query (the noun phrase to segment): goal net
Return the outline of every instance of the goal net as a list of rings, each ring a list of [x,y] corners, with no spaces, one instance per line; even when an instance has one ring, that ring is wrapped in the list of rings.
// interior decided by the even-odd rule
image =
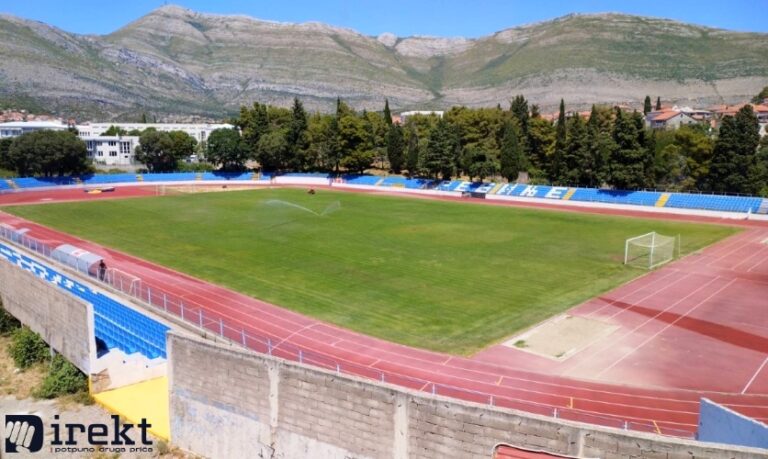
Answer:
[[[103,279],[100,279],[121,292],[126,293],[132,296],[139,296],[141,289],[141,278],[115,268],[108,268]]]
[[[665,236],[655,232],[651,232],[643,235],[627,239],[625,243],[625,251],[624,264],[648,269],[652,269],[668,262],[674,259],[676,246],[679,247],[678,243],[679,237]]]

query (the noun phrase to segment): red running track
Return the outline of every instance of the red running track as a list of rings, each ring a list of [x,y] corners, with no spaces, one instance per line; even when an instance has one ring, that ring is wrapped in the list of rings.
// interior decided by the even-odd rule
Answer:
[[[705,396],[761,421],[768,421],[768,258],[768,226],[753,222],[728,222],[749,227],[745,231],[701,252],[671,264],[572,309],[568,313],[612,323],[617,329],[561,362],[502,345],[493,346],[469,358],[459,357],[411,348],[369,337],[306,317],[125,254],[1,213],[0,222],[30,229],[28,235],[52,245],[67,242],[105,256],[108,265],[140,277],[154,290],[163,290],[181,297],[186,305],[202,309],[206,317],[220,317],[236,328],[228,331],[229,338],[240,341],[240,327],[251,336],[269,336],[274,354],[296,360],[298,349],[305,350],[304,361],[333,369],[338,362],[344,371],[417,389],[552,416],[556,408],[559,417],[622,428],[627,420],[630,428],[683,435],[696,430],[699,397]],[[47,191],[44,200],[77,199],[77,194]],[[118,198],[126,190],[129,196],[141,195],[140,188],[131,186],[114,194]],[[267,350],[262,343],[249,342],[249,346]],[[605,209],[587,209],[591,212],[605,213]],[[78,190],[85,199],[100,195],[88,195]],[[41,195],[30,198],[41,202]]]

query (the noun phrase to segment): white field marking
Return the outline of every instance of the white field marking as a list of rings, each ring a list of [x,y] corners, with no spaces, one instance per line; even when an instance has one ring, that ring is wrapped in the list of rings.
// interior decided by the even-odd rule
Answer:
[[[642,302],[654,296],[668,288],[676,284],[691,275],[691,273],[685,273],[685,275],[679,279],[674,281],[658,290],[656,290],[649,294],[641,298],[640,300],[632,302],[633,306],[638,305]],[[626,309],[621,308],[615,313],[608,318],[612,318],[624,312],[629,311],[632,309],[631,307]]]
[[[584,363],[593,359],[599,354],[597,350],[613,346],[619,340],[623,339],[632,334],[638,329],[654,319],[652,317],[645,322],[632,329],[627,331],[619,336],[617,339],[610,342],[599,342],[593,343],[594,347],[591,352],[587,353],[577,367],[579,366],[583,366]],[[686,273],[683,277],[665,287],[650,294],[633,303],[633,304],[638,305],[642,302],[656,295],[660,292],[677,282],[691,275]],[[684,297],[668,308],[657,313],[655,317],[665,312],[676,304],[703,288],[718,278],[716,276],[703,286],[698,287],[698,288]],[[621,313],[631,311],[631,308],[621,308],[618,312],[608,318],[612,318]],[[614,332],[616,333],[620,333],[621,329]]]
[[[768,357],[766,357],[766,358],[747,383],[741,392],[741,394],[745,394],[746,392],[762,370],[768,362]]]
[[[304,326],[294,331],[284,338],[279,341],[278,343],[273,345],[273,349],[277,348],[278,347],[295,336],[302,333],[304,331],[317,325],[319,324],[317,323],[311,323],[309,324]]]
[[[715,262],[720,261],[725,258],[740,250],[752,242],[751,238],[744,238],[747,240],[742,243],[738,244],[737,247],[731,250],[720,256],[718,256],[713,260],[708,261],[705,266],[710,267]],[[739,242],[741,242],[745,239],[739,238]]]
[[[739,267],[744,264],[756,257],[761,256],[764,250],[768,249],[768,246],[758,246],[755,251],[754,249],[751,254],[732,267],[730,270],[737,271]]]
[[[698,303],[687,312],[652,335],[647,338],[647,339],[609,366],[600,371],[596,376],[599,377],[604,373],[609,370],[629,356],[654,339],[660,334],[672,326],[679,321],[688,316],[699,307],[734,283],[736,279],[732,279],[726,284]],[[665,312],[705,287],[711,284],[716,280],[720,279],[719,276],[677,302],[662,312]],[[635,330],[649,322],[659,315],[649,319],[641,325],[636,328]]]
[[[609,306],[612,306],[618,302],[623,302],[624,299],[665,279],[681,272],[673,269],[671,269],[662,275],[648,283],[639,286],[635,289],[620,296],[620,297],[607,302],[595,310],[583,315],[582,317],[591,318],[601,311]],[[691,274],[683,272],[683,277],[674,281],[661,289],[662,290],[684,279]],[[607,318],[612,318],[616,316],[617,312]],[[642,298],[644,300],[648,298],[647,296]],[[658,293],[660,289],[655,292]],[[636,281],[640,281],[642,278]]]

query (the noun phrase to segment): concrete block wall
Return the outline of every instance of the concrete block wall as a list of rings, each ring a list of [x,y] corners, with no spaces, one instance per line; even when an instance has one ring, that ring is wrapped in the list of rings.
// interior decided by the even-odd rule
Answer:
[[[95,349],[95,344],[90,343],[93,332],[92,314],[89,309],[91,306],[51,284],[8,262],[4,259],[0,259],[0,298],[5,309],[29,328],[41,335],[49,345],[86,374],[90,373],[91,359],[91,349]]]
[[[169,337],[171,440],[177,446],[211,458],[250,457],[290,458],[305,457],[342,458],[490,458],[495,445],[502,443],[576,456],[614,459],[766,459],[768,450],[704,443],[604,428],[454,400],[281,360],[235,347],[171,333]]]

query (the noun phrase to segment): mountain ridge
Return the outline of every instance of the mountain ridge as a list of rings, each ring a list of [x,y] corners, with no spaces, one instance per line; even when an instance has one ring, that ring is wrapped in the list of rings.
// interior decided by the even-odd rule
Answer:
[[[522,93],[545,109],[554,107],[562,96],[570,106],[581,107],[594,103],[638,103],[647,94],[678,102],[703,104],[746,100],[768,83],[768,34],[730,31],[671,20],[613,13],[577,14],[505,29],[479,38],[378,35],[372,37],[351,29],[316,22],[290,23],[262,20],[248,16],[201,13],[168,4],[106,35],[77,35],[38,21],[0,14],[0,103],[30,98],[57,111],[119,119],[135,118],[138,113],[149,112],[165,117],[191,115],[223,117],[236,112],[240,105],[258,101],[287,106],[293,97],[301,97],[310,109],[330,110],[339,96],[357,108],[380,109],[386,97],[394,108],[444,108],[451,105],[494,106]]]

